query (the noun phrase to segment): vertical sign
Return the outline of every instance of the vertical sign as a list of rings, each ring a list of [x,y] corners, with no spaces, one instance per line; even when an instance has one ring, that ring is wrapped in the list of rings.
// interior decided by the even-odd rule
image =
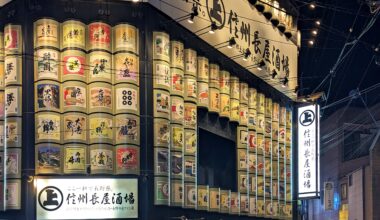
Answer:
[[[298,176],[298,198],[311,198],[320,196],[319,175],[319,106],[314,104],[313,105],[309,105],[298,108]]]
[[[333,201],[334,197],[334,183],[332,182],[325,182],[324,185],[324,208],[326,211],[329,210],[333,210],[334,205]]]

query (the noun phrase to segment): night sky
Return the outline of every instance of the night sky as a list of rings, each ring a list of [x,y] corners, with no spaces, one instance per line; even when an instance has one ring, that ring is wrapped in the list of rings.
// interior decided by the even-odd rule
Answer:
[[[298,27],[301,31],[302,35],[302,46],[299,58],[299,75],[300,95],[310,94],[330,72],[338,58],[342,48],[346,41],[350,42],[357,38],[374,15],[370,13],[369,7],[365,4],[361,4],[359,0],[321,0],[315,1],[316,7],[313,11],[309,6],[309,0],[293,0],[300,8],[300,19],[298,23]],[[355,47],[342,63],[338,67],[335,76],[332,81],[330,94],[327,105],[348,96],[351,90],[358,88],[362,90],[380,82],[380,66],[375,64],[376,54],[374,48],[380,46],[380,17],[372,27],[361,39]],[[380,87],[362,96],[369,106],[380,101]],[[331,114],[335,110],[340,107],[345,106],[348,102],[339,105],[325,109],[325,115]],[[329,85],[328,79],[318,91],[324,91],[327,93]],[[354,99],[351,104],[353,106],[363,106],[361,99]],[[311,48],[308,44],[309,39],[315,39],[315,43]],[[310,32],[315,29],[319,31],[315,38]],[[316,19],[322,21],[319,28],[315,23]],[[347,47],[346,51],[351,48]]]

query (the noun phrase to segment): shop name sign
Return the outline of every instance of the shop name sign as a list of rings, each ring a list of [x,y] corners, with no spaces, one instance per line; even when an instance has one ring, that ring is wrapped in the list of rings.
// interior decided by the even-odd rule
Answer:
[[[36,186],[37,190],[36,195],[36,209],[37,219],[41,220],[56,219],[100,219],[123,218],[138,218],[138,184],[137,179],[49,179],[44,179],[40,178],[36,180]]]
[[[266,80],[269,84],[284,92],[294,88],[297,82],[297,75],[298,49],[296,44],[289,40],[276,28],[246,0],[147,0],[153,5],[160,10],[174,19],[179,20],[179,23],[232,59],[258,76]],[[198,11],[198,16],[194,17],[194,23],[188,23],[187,20],[194,6]],[[289,80],[289,86],[284,89],[278,81],[286,76]],[[233,37],[237,43],[232,50],[228,48],[228,40]],[[261,61],[264,61],[266,65],[261,72],[254,67]],[[251,53],[246,62],[242,58],[248,48]],[[269,76],[275,70],[277,73],[277,80],[271,80]],[[214,34],[208,33],[211,28],[211,23],[215,24],[216,29]],[[287,95],[291,96],[292,92],[288,92]]]
[[[314,198],[320,196],[320,178],[319,173],[320,175],[319,163],[320,165],[319,156],[319,129],[320,125],[319,120],[319,112],[320,110],[319,105],[312,104],[298,108],[298,198]]]

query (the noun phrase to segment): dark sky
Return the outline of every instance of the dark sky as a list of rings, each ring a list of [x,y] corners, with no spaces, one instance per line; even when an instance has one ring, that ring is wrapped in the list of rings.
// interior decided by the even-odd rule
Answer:
[[[299,73],[301,89],[301,94],[310,94],[320,83],[333,67],[346,41],[350,42],[358,37],[373,16],[370,12],[369,7],[365,4],[361,4],[359,0],[321,0],[315,1],[317,6],[314,10],[310,10],[308,0],[294,0],[300,8],[300,19],[298,23],[298,27],[301,31],[302,35],[302,46],[299,58]],[[380,82],[380,66],[375,64],[375,57],[372,61],[373,56],[375,55],[374,48],[380,44],[380,17],[372,27],[362,38],[345,60],[340,64],[332,81],[330,95],[327,103],[329,104],[348,96],[350,91],[358,88],[362,90]],[[380,87],[362,96],[369,106],[380,100]],[[348,103],[346,102],[340,105],[326,109],[325,114],[330,114],[337,108],[344,106]],[[329,79],[318,91],[324,91],[327,93],[329,85]],[[310,31],[315,28],[318,30],[318,35],[314,38]],[[312,48],[308,46],[308,40],[315,39],[315,44]],[[356,99],[350,105],[362,105],[360,100]],[[319,28],[314,24],[317,19],[321,19],[321,25]],[[350,34],[350,28],[352,28],[352,32]]]

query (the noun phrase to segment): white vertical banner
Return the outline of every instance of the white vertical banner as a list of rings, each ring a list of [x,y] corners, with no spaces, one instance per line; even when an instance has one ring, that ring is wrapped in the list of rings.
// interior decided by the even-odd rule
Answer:
[[[333,210],[334,205],[333,201],[334,197],[334,183],[332,182],[325,182],[324,185],[324,208],[326,211],[329,210]]]
[[[319,125],[320,127],[319,118],[319,106],[314,104],[298,108],[298,172],[298,198],[311,198],[320,196],[319,175]]]

